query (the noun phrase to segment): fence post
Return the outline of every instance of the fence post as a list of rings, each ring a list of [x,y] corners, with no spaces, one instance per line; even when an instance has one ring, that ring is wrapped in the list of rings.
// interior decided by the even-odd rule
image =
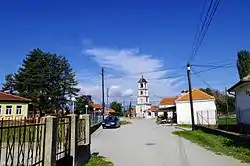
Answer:
[[[91,143],[90,140],[90,134],[91,136],[90,131],[91,133],[90,128],[90,115],[83,115],[83,117],[85,120],[85,130],[84,128],[85,132],[85,145],[87,145]]]
[[[208,128],[209,126],[209,111],[207,109],[207,118]]]
[[[71,118],[71,125],[70,123],[71,129],[70,145],[70,156],[74,157],[73,158],[73,165],[71,166],[75,166],[76,164],[76,160],[77,146],[78,130],[78,120],[79,120],[77,115],[75,114],[69,114],[71,115],[67,115]]]
[[[200,125],[200,119],[199,121],[198,110],[196,113],[197,118],[196,116],[197,120],[197,125]]]
[[[46,125],[45,142],[45,147],[44,151],[45,151],[44,161],[44,165],[47,166],[56,166],[56,143],[57,131],[58,119],[56,117],[50,116],[46,116]]]
[[[202,124],[203,127],[203,110],[201,110],[201,114]]]

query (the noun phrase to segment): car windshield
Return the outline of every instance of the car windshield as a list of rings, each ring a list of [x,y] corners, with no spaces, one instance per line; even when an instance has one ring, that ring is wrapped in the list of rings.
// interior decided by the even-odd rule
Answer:
[[[108,120],[116,120],[116,117],[110,117],[112,116],[105,118]]]

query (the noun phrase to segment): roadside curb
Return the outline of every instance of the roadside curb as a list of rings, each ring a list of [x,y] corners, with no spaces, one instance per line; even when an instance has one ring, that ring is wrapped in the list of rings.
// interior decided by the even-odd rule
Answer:
[[[191,131],[191,128],[187,128],[176,126],[175,127],[176,129],[180,129],[186,131]]]

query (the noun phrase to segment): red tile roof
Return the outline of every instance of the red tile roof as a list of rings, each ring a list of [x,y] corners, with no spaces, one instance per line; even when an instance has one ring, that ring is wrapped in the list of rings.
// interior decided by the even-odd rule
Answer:
[[[102,109],[102,106],[99,104],[92,104],[92,107],[96,109]]]
[[[159,105],[175,105],[175,100],[179,97],[167,97],[169,98],[164,98],[161,100]]]
[[[132,111],[131,111],[134,115],[136,112],[136,108],[132,108]]]
[[[150,107],[148,110],[153,111],[155,111],[158,107],[153,105],[151,106]]]
[[[32,100],[30,99],[24,98],[16,95],[12,95],[4,92],[0,92],[0,101],[17,101],[28,102]]]
[[[192,96],[193,100],[208,100],[215,99],[215,97],[208,94],[198,89],[193,89],[192,92]],[[190,100],[189,96],[189,92],[186,93],[182,96],[177,99],[176,101],[188,101]]]

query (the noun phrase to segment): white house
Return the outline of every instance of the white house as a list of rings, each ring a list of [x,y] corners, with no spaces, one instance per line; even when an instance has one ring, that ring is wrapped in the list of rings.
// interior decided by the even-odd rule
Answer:
[[[142,76],[138,82],[138,92],[137,96],[136,113],[136,117],[145,117],[146,113],[146,112],[150,107],[149,96],[148,91],[148,87],[146,79]]]
[[[194,115],[195,124],[214,125],[216,124],[217,117],[216,115],[216,111],[215,98],[212,96],[198,89],[193,89],[192,92]],[[189,92],[187,92],[177,99],[175,101],[176,105],[177,123],[180,124],[191,124],[192,122],[191,117],[190,100],[189,96]]]
[[[239,123],[246,124],[250,124],[250,75],[249,75],[238,82],[230,88],[229,87],[228,92],[233,92],[235,93],[236,111],[237,122]]]
[[[176,114],[176,105],[175,100],[179,97],[166,97],[168,98],[164,98],[160,101],[159,106],[159,108],[157,112],[158,112],[158,116],[164,115],[165,116],[168,118],[173,118],[174,114]]]
[[[157,112],[157,106],[150,106],[150,108],[149,109],[145,111],[144,117],[147,119],[151,119],[157,116],[156,110]]]

